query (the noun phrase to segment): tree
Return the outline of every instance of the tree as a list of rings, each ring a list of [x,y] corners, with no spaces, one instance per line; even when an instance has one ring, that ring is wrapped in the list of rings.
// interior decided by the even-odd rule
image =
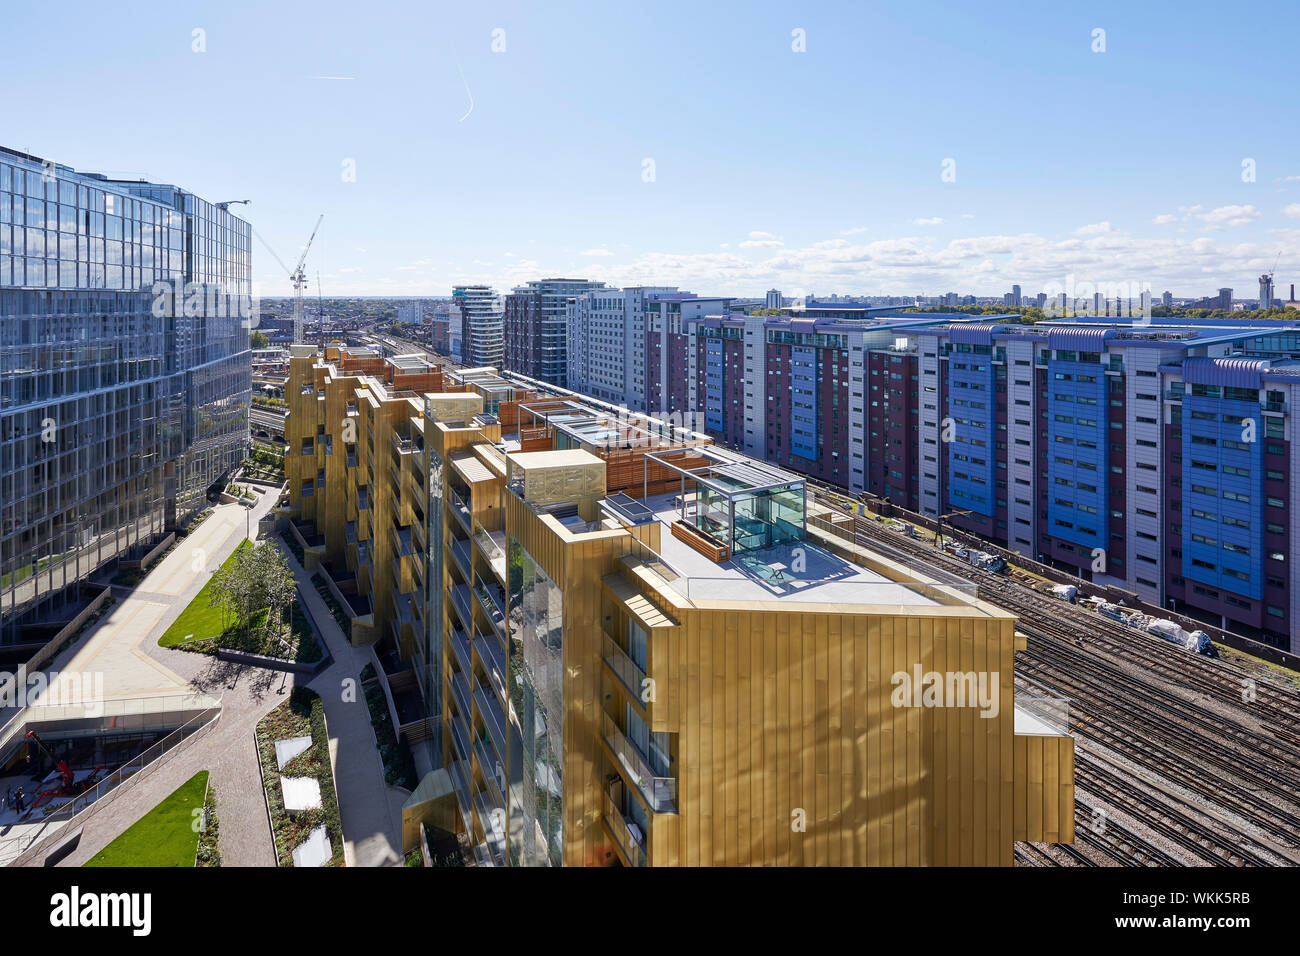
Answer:
[[[259,585],[267,606],[267,627],[273,637],[279,635],[284,609],[291,605],[297,595],[297,584],[282,551],[270,541],[264,541],[255,548],[254,555]]]
[[[250,348],[255,349],[263,349],[269,347],[269,337],[261,331],[253,330],[250,336]]]

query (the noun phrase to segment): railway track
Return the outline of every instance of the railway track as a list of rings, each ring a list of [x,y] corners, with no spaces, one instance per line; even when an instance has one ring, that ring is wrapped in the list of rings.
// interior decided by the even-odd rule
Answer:
[[[1086,811],[1111,808],[1134,822],[1132,828],[1119,825],[1111,811],[1100,833],[1081,821],[1076,827],[1076,847],[1016,848],[1019,865],[1170,865],[1273,866],[1300,861],[1300,693],[1253,677],[1236,665],[1191,654],[1098,614],[1046,596],[1007,577],[970,566],[959,559],[850,511],[855,535],[886,556],[913,565],[922,561],[931,579],[963,589],[1016,614],[1030,646],[1017,654],[1017,671],[1073,701],[1072,730],[1087,747],[1076,747],[1076,803]],[[1107,760],[1107,750],[1123,762]]]

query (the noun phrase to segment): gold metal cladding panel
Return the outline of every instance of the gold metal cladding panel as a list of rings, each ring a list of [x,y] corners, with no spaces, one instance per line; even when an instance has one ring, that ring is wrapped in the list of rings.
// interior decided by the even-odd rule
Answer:
[[[674,769],[679,779],[679,810],[672,847],[660,843],[660,814],[651,826],[653,865],[1010,865],[1013,818],[1011,670],[1012,621],[995,619],[876,615],[686,610],[682,626],[667,633],[667,660],[655,659],[655,676],[676,737]],[[895,672],[911,673],[916,663],[925,671],[998,671],[998,716],[983,718],[975,708],[894,707],[891,700]]]
[[[1034,735],[1014,735],[1015,789],[1014,805],[1015,811],[1014,839],[1035,842],[1053,842],[1072,843],[1074,838],[1074,739],[1068,736]]]

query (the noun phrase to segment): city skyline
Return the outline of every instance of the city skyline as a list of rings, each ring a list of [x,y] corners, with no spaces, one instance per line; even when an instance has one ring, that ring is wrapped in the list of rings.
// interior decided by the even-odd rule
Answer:
[[[93,116],[71,129],[35,98],[8,103],[7,144],[87,171],[166,180],[221,200],[252,199],[239,209],[279,258],[292,263],[319,212],[326,217],[306,267],[326,295],[435,295],[468,283],[507,289],[540,276],[576,275],[617,286],[662,284],[757,298],[774,286],[793,296],[828,289],[850,294],[1000,295],[1017,282],[1029,292],[1074,276],[1093,282],[1142,282],[1186,296],[1209,296],[1222,286],[1251,290],[1276,261],[1278,289],[1285,290],[1300,266],[1286,251],[1300,235],[1300,167],[1292,161],[1298,136],[1279,121],[1288,106],[1284,57],[1257,56],[1257,21],[1212,24],[1217,56],[1186,69],[1186,56],[1210,35],[1209,10],[1130,10],[1102,3],[1083,15],[1059,11],[922,14],[898,6],[864,13],[844,4],[812,13],[769,4],[747,6],[744,19],[694,7],[659,15],[569,7],[542,15],[520,4],[434,11],[398,5],[356,22],[337,4],[322,3],[313,19],[243,7],[164,13],[141,21],[86,13],[72,22],[67,46],[10,51],[15,69],[40,71],[51,56],[50,95],[69,96],[105,67],[151,109]],[[201,150],[158,125],[193,96],[239,99],[239,119]],[[254,245],[254,292],[284,295],[290,286],[261,241]],[[1004,105],[996,115],[966,100],[963,83],[972,75]],[[1230,111],[1232,133],[1201,134],[1219,104]],[[93,35],[101,56],[92,64],[62,55]],[[1278,5],[1263,15],[1282,36],[1298,14]],[[853,72],[865,55],[871,80],[865,95]],[[13,13],[18,33],[34,13]],[[183,82],[158,86],[159,70]]]

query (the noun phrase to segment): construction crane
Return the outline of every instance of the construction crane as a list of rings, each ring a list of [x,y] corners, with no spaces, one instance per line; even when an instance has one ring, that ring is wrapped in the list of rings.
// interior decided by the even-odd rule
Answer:
[[[303,324],[304,320],[303,291],[308,281],[304,271],[304,267],[307,256],[323,217],[321,213],[311,235],[294,270],[290,274],[290,278],[294,285],[295,293],[294,326],[294,344],[303,343]]]
[[[323,218],[321,214],[296,266],[291,271],[262,236],[254,230],[254,234],[282,268],[288,273],[295,290],[294,329],[293,343],[300,345],[303,341],[303,324],[304,320],[303,299],[303,290],[308,281],[303,268],[309,250]]]
[[[228,201],[216,203],[215,207],[226,212],[231,205],[245,204],[249,204],[251,200],[239,200],[235,201]]]

